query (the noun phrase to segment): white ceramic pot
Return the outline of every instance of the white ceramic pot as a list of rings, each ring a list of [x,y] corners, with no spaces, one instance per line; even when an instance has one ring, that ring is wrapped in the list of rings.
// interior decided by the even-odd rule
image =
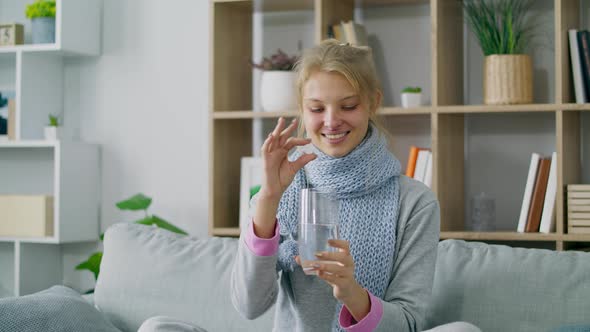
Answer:
[[[46,140],[59,140],[60,138],[60,129],[59,127],[51,126],[47,126],[45,127],[44,128],[44,136]]]
[[[421,93],[402,93],[401,96],[402,106],[403,108],[407,108],[418,107],[422,105],[422,100]]]
[[[291,71],[264,71],[262,74],[260,92],[261,90],[261,104],[264,111],[268,112],[291,111],[295,110],[297,106],[295,84],[295,73]]]

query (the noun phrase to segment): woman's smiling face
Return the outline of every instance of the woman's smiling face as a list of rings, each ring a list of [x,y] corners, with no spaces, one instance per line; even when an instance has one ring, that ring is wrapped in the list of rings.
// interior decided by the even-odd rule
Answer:
[[[368,130],[370,115],[370,111],[363,102],[362,98],[356,92],[344,76],[339,73],[316,71],[309,78],[303,87],[303,121],[307,136],[317,148],[328,155],[336,158],[345,156],[361,143]]]

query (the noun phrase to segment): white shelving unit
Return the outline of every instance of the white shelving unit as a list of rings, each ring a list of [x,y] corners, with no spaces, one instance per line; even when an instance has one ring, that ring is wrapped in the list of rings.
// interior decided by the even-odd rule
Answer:
[[[16,94],[16,141],[0,141],[0,194],[49,195],[54,196],[54,223],[53,236],[29,238],[25,237],[0,237],[0,297],[26,295],[62,282],[63,264],[60,244],[77,242],[96,241],[99,235],[99,175],[100,153],[98,145],[68,140],[52,141],[43,140],[43,129],[50,114],[64,114],[64,57],[79,56],[96,56],[100,55],[102,0],[56,0],[56,36],[54,44],[31,44],[31,23],[24,15],[25,7],[34,0],[0,0],[0,23],[16,22],[25,25],[25,45],[0,47],[0,87],[13,87]]]

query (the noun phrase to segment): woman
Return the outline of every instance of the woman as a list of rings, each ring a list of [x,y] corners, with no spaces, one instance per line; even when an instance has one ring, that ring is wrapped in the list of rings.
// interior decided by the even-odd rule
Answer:
[[[274,331],[420,331],[424,325],[425,307],[431,292],[439,233],[439,207],[435,195],[423,184],[401,175],[401,164],[387,148],[387,138],[375,120],[382,96],[370,50],[341,44],[334,40],[328,40],[305,52],[296,67],[298,77],[297,86],[301,123],[307,138],[291,137],[297,127],[297,119],[288,124],[281,118],[273,131],[266,139],[261,149],[264,165],[262,187],[253,201],[254,211],[252,222],[243,230],[232,276],[232,300],[237,310],[250,319],[258,317],[276,302]],[[296,245],[298,193],[308,185],[336,193],[340,202],[339,239],[328,242],[339,251],[319,253],[322,258],[339,264],[316,264],[317,277],[306,275],[301,268]],[[289,150],[312,143],[313,153],[306,154],[298,151],[288,157]],[[452,330],[463,329],[463,324],[449,326]]]

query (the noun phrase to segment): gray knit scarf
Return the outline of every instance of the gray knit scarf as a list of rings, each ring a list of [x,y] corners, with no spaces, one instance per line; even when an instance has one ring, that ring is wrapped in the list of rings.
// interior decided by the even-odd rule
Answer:
[[[280,228],[281,241],[278,256],[278,268],[285,271],[294,271],[298,266],[293,258],[298,252],[296,239],[298,223],[299,190],[308,186],[335,193],[340,202],[339,221],[339,237],[349,241],[351,254],[355,263],[355,279],[363,287],[379,298],[383,298],[390,279],[396,238],[396,226],[399,209],[399,179],[401,164],[387,148],[387,138],[371,125],[365,138],[354,150],[344,157],[336,158],[326,155],[317,148],[313,148],[317,158],[296,174],[295,179],[282,196],[277,215]],[[341,308],[340,302],[336,309],[336,315],[333,324],[333,330],[339,330],[337,315]],[[298,151],[289,158],[295,160],[302,153]]]

